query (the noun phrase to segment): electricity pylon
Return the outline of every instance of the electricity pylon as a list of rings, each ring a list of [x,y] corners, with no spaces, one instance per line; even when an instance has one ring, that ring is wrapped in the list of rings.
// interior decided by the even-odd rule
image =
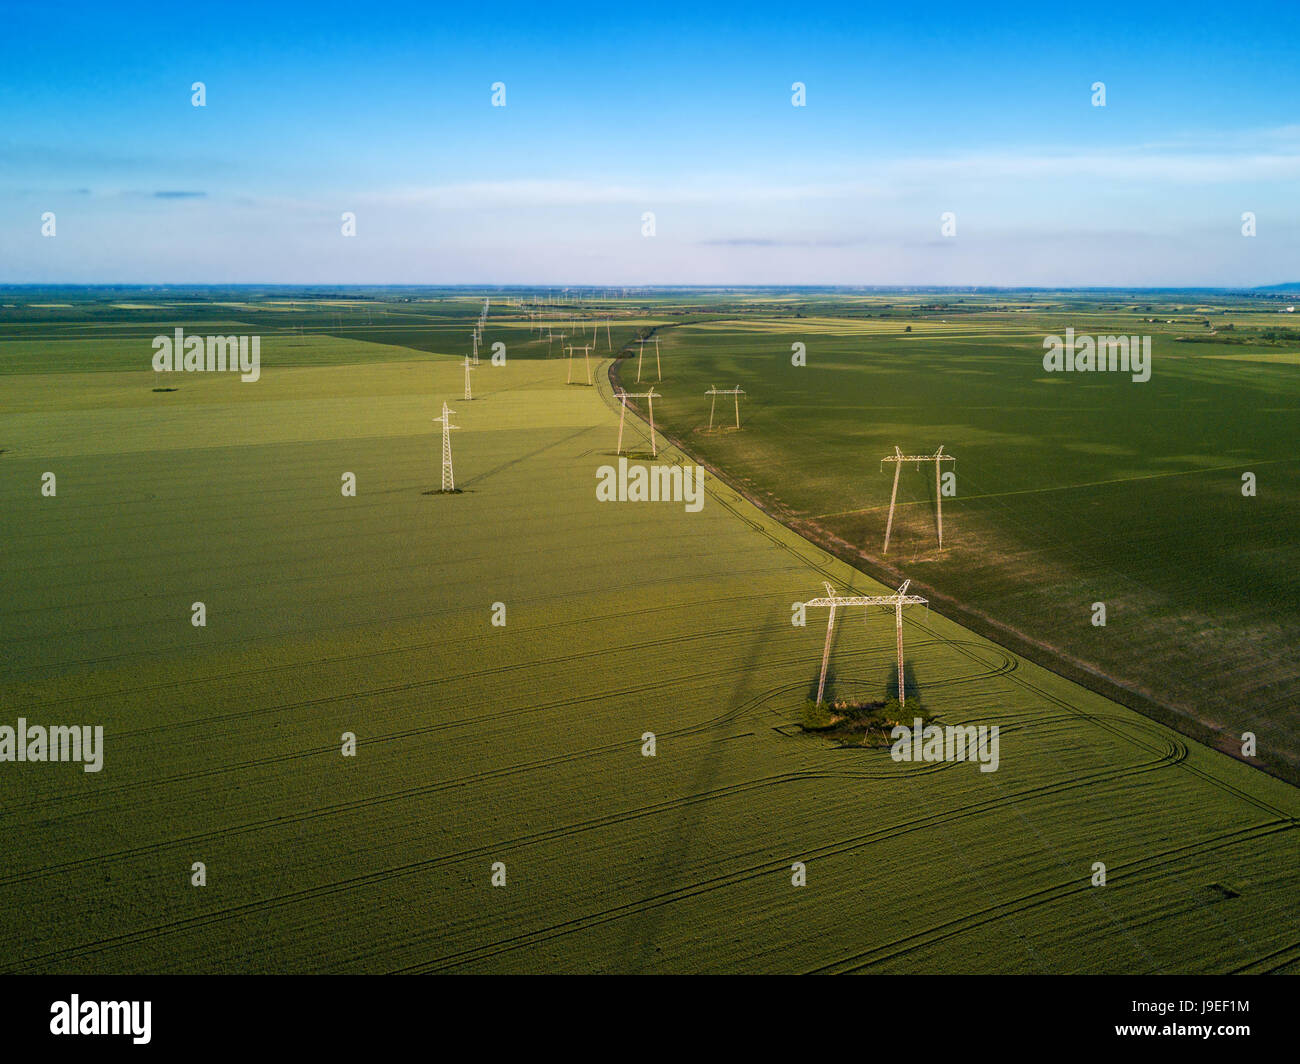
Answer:
[[[648,342],[648,338],[638,338],[639,345],[641,345],[638,358],[638,368],[637,383],[641,382],[641,370],[645,344]],[[658,341],[658,337],[655,336],[656,367],[657,371],[657,381],[661,381],[662,377]]]
[[[738,386],[728,389],[720,389],[713,386],[704,394],[711,395],[711,400],[709,431],[713,429],[714,411],[716,400],[716,396],[720,394],[732,394],[735,398],[735,419],[736,429],[740,428],[739,409],[739,396],[746,393]]]
[[[444,401],[441,416],[432,420],[436,423],[442,423],[442,492],[455,492],[454,476],[450,436],[450,431],[460,428],[450,424],[450,415],[454,414]]]
[[[827,597],[810,600],[804,603],[805,607],[829,607],[830,611],[816,701],[822,703],[836,609],[840,607],[859,606],[894,606],[896,621],[897,647],[898,693],[900,708],[905,704],[903,636],[902,631],[902,610],[905,605],[916,604],[928,604],[927,600],[919,596],[905,594],[911,582],[906,579],[894,595],[878,596],[842,596],[837,594],[832,585],[826,582]]]
[[[572,384],[572,359],[574,350],[583,350],[586,367],[587,385],[591,386],[593,383],[591,375],[591,371],[589,353],[592,345],[588,344],[581,347],[574,345],[570,345],[565,349],[569,352],[568,365],[568,377],[566,381],[567,384]]]
[[[956,461],[955,457],[943,454],[942,444],[933,455],[905,456],[896,445],[895,455],[884,457],[881,464],[888,462],[896,465],[883,552],[887,554],[892,527],[901,464],[908,461],[916,461],[919,470],[920,462],[932,461],[935,463],[936,483],[936,511],[938,546],[942,551],[942,523],[941,500],[942,496],[941,463],[945,461]]]
[[[617,397],[621,400],[621,405],[617,453],[621,455],[624,422],[627,406],[627,400],[631,398],[647,398],[652,441],[652,456],[657,457],[657,447],[653,417],[653,399],[661,396],[652,389],[646,393],[628,393],[620,388],[616,393]]]
[[[648,342],[648,338],[638,338],[638,343],[641,344],[638,357],[638,364],[637,383],[641,382],[642,359],[643,360],[645,344]],[[661,380],[662,375],[659,366],[658,343],[656,336],[656,352],[657,380]]]
[[[465,375],[464,392],[464,398],[467,402],[473,399],[471,385],[471,379],[470,375],[474,365],[468,355],[464,360]]]

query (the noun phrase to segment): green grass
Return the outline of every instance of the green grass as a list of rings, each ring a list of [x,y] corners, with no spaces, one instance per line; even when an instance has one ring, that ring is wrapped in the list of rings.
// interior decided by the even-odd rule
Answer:
[[[105,770],[92,776],[72,765],[0,764],[0,902],[9,916],[0,970],[53,972],[192,971],[818,971],[1193,972],[1296,968],[1295,789],[1010,654],[932,611],[906,617],[907,668],[936,722],[1000,724],[1001,768],[987,775],[968,764],[911,766],[799,732],[800,707],[815,689],[824,628],[791,626],[791,604],[821,593],[823,579],[870,594],[882,588],[768,518],[716,480],[699,514],[675,505],[597,503],[594,472],[612,459],[618,418],[607,388],[565,387],[563,361],[521,358],[477,371],[475,402],[460,402],[462,372],[455,356],[337,359],[337,341],[322,343],[320,366],[282,366],[265,354],[258,384],[195,376],[161,396],[132,355],[119,372],[59,372],[78,356],[42,340],[27,373],[0,378],[0,524],[7,584],[0,602],[0,719],[105,725]],[[832,687],[843,698],[885,698],[893,672],[893,617],[855,613],[836,628]],[[433,414],[445,398],[455,411],[458,496],[439,496]],[[756,386],[750,416],[774,417],[780,404]],[[39,496],[42,471],[58,472],[58,498]],[[192,862],[207,863],[208,887],[188,886]],[[493,861],[507,863],[508,887],[488,885]],[[339,495],[342,472],[357,473],[358,498]],[[790,886],[792,862],[808,863],[808,887]],[[192,601],[207,603],[207,628],[189,625]],[[1109,886],[1089,887],[1093,862],[1107,863]],[[357,733],[358,757],[339,756],[344,731]],[[640,756],[644,732],[657,734],[657,757]],[[496,601],[507,603],[507,627],[489,624]]]

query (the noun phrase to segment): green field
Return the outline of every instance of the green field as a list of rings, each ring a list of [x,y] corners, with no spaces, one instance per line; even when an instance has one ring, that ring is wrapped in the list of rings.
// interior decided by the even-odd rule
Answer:
[[[934,610],[906,614],[907,675],[938,722],[999,725],[1000,768],[981,774],[972,763],[911,764],[800,732],[798,712],[818,679],[825,615],[792,626],[792,604],[823,593],[823,581],[868,594],[888,590],[789,529],[712,476],[704,508],[596,501],[596,468],[613,461],[619,415],[603,363],[596,388],[565,386],[566,364],[495,299],[484,339],[508,344],[508,364],[474,372],[475,400],[463,403],[461,360],[481,298],[447,296],[402,306],[148,308],[13,310],[0,317],[1,723],[103,724],[104,770],[61,764],[0,764],[0,970],[15,972],[1255,972],[1300,970],[1296,789],[1004,649]],[[1255,692],[1249,708],[1265,747],[1295,733],[1271,699],[1294,699],[1294,663],[1278,651],[1297,610],[1290,542],[1297,471],[1285,458],[1290,365],[1207,359],[1239,348],[1198,347],[1177,365],[1162,345],[1151,384],[1071,392],[1034,382],[1031,335],[992,321],[914,325],[776,317],[762,298],[699,298],[607,304],[615,349],[655,327],[664,345],[663,415],[676,435],[770,507],[813,516],[853,543],[876,543],[886,450],[944,444],[959,457],[942,561],[928,547],[923,489],[909,478],[896,559],[916,578],[962,596],[973,587],[1001,588],[995,607],[1073,653],[1072,625],[1105,666],[1112,640],[1126,666],[1181,667],[1180,682]],[[1154,636],[1153,609],[1138,592],[1169,596],[1194,580],[1153,546],[1179,490],[1208,511],[1182,534],[1218,546],[1201,567],[1258,610],[1261,572],[1274,582],[1253,662],[1191,673],[1180,633]],[[177,374],[157,393],[148,338],[175,325],[207,333],[209,317],[263,334],[261,380]],[[882,697],[893,679],[893,615],[855,611],[837,628],[832,685],[843,696]],[[1018,559],[1025,580],[1012,589],[1005,564],[970,568],[980,536],[1009,551],[1026,520],[1038,544],[1073,529],[1078,565],[1043,596],[1038,555]],[[748,390],[741,433],[695,434],[708,384]],[[441,495],[434,417],[446,399],[454,410],[457,495]],[[1234,498],[1239,463],[1260,473],[1260,497]],[[1088,629],[1088,602],[1114,602],[1103,636]],[[629,418],[634,461],[648,461],[645,426]],[[789,369],[789,343],[807,335],[809,367]],[[1236,604],[1218,604],[1214,622],[1235,640]],[[1104,537],[1095,554],[1077,557],[1078,529]],[[1162,412],[1175,395],[1201,428]],[[1044,488],[1113,479],[1118,485],[1049,493]],[[57,497],[40,495],[43,472],[57,473]],[[340,495],[342,473],[356,473],[357,497]],[[193,602],[206,604],[207,627],[190,624]],[[344,732],[357,735],[356,757],[340,756]],[[207,886],[191,886],[193,862],[206,864]],[[1243,408],[1279,437],[1240,424]],[[791,885],[793,863],[806,863],[807,886]]]
[[[1240,752],[1243,732],[1257,735],[1257,763],[1293,780],[1300,779],[1300,544],[1300,463],[1296,448],[1300,418],[1300,330],[1277,342],[1259,336],[1278,325],[1277,305],[1243,299],[1207,306],[1155,302],[1073,297],[928,299],[822,302],[794,310],[773,305],[723,320],[660,327],[664,379],[655,415],[671,434],[766,508],[840,555],[888,579],[912,578],[990,634],[1229,751]],[[1145,384],[1116,373],[1045,373],[1042,340],[1069,327],[1081,334],[1152,335],[1153,371]],[[882,554],[893,472],[879,460],[892,453],[931,454],[941,445],[955,457],[956,495],[943,500],[944,551],[937,550],[933,465],[903,467],[890,552]],[[720,432],[708,433],[708,387],[744,387],[743,431],[733,433],[731,399],[719,399]],[[791,365],[791,344],[806,345],[807,366]],[[1257,496],[1242,496],[1244,472],[1256,474]],[[1092,625],[1094,602],[1106,603],[1106,627]],[[634,380],[635,366],[623,363],[622,379]]]

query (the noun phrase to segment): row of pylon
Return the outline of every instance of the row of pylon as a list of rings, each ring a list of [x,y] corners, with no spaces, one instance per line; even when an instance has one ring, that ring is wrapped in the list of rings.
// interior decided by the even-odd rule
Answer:
[[[829,607],[828,624],[817,689],[817,703],[823,700],[836,613],[838,609],[853,606],[891,606],[895,613],[899,706],[905,705],[904,661],[902,619],[904,605],[929,604],[923,597],[906,594],[911,581],[905,581],[892,596],[840,596],[830,584],[826,584],[827,596],[805,602],[804,607]],[[933,455],[903,455],[900,448],[881,460],[882,469],[886,462],[896,465],[883,550],[887,552],[892,529],[900,471],[904,462],[934,462],[936,474],[936,515],[939,546],[942,550],[941,479],[942,463],[956,461],[954,456],[944,454],[942,445]],[[657,458],[657,440],[653,412],[653,400],[663,396],[651,387],[647,392],[633,393],[619,387],[614,394],[621,401],[617,453],[621,456],[628,399],[646,399],[653,455]],[[442,492],[456,491],[450,437],[451,431],[458,429],[450,420],[454,413],[444,401],[440,417],[432,420],[442,426]],[[473,355],[464,358],[465,400],[472,400],[471,372],[478,364],[478,347],[488,308],[487,301],[473,333]],[[740,428],[739,399],[746,392],[738,386],[726,390],[711,386],[704,394],[710,396],[709,430],[713,430],[717,395],[731,394],[734,399],[736,429]],[[640,382],[646,338],[638,338],[640,343],[637,381]],[[589,354],[592,345],[585,345],[582,349],[586,358],[587,384],[592,385]],[[655,340],[657,379],[662,379],[658,339],[656,335]],[[572,353],[578,345],[569,345],[569,377],[567,383],[572,383]]]

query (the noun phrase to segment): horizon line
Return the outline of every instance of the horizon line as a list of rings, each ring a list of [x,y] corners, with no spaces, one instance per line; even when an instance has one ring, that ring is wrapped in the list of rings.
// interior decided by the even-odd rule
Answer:
[[[425,282],[271,282],[249,281],[215,282],[112,282],[100,281],[0,282],[0,290],[67,288],[78,289],[152,288],[159,289],[279,288],[296,289],[398,289],[532,291],[552,291],[559,292],[608,289],[674,291],[761,290],[895,292],[900,291],[986,292],[1160,292],[1183,291],[1216,292],[1261,292],[1293,288],[1300,291],[1300,280],[1251,285],[1198,285],[1194,284],[1128,285],[1081,284],[1043,285],[924,284],[906,283],[879,285],[837,283],[815,284],[765,283],[732,284],[728,283],[693,284],[687,283],[522,283],[463,282],[447,283]]]

